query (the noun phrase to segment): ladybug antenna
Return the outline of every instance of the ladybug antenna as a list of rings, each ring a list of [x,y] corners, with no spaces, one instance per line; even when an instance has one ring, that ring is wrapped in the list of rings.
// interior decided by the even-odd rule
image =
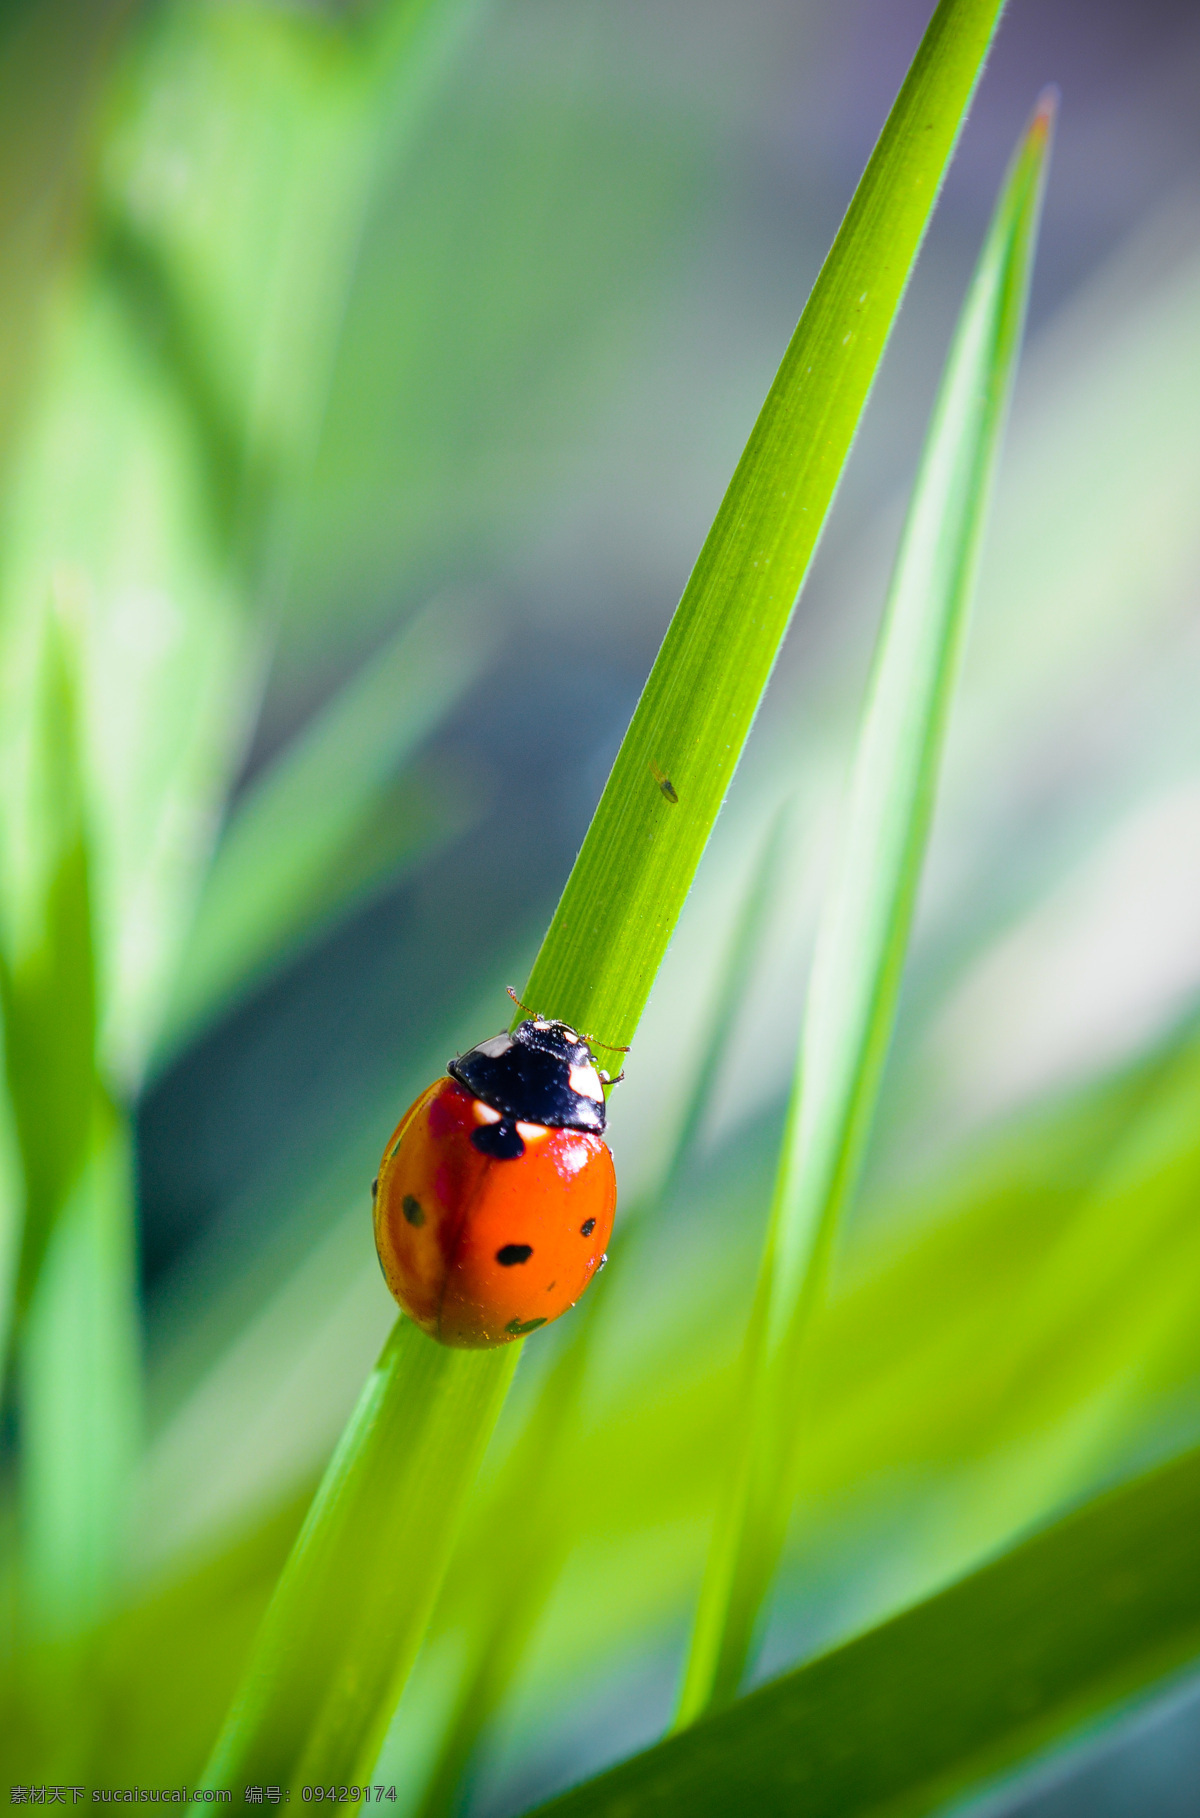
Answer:
[[[521,1001],[512,987],[506,987],[507,993],[515,1004],[528,1015],[532,1017],[537,1018],[539,1014],[531,1009]]]
[[[604,1048],[608,1051],[626,1054],[631,1051],[630,1047],[608,1043],[584,1031],[579,1031],[583,1038],[591,1046],[599,1046]]]

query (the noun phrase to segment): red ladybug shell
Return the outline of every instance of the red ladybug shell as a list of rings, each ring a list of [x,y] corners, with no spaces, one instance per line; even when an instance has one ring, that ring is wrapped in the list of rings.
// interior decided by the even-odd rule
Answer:
[[[387,1285],[405,1312],[432,1337],[452,1347],[486,1348],[505,1343],[563,1314],[580,1297],[604,1256],[615,1214],[616,1184],[612,1155],[603,1140],[588,1129],[519,1125],[525,1152],[515,1159],[499,1159],[481,1152],[471,1139],[476,1129],[495,1120],[497,1113],[449,1077],[436,1080],[414,1103],[390,1138],[379,1173],[375,1205],[375,1240]]]

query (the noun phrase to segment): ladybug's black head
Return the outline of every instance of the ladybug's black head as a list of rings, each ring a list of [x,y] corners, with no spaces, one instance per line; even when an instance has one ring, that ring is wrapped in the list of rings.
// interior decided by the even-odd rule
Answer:
[[[545,1126],[583,1129],[599,1133],[606,1128],[606,1111],[603,1087],[589,1044],[568,1024],[535,1016],[520,1023],[510,1034],[497,1035],[450,1062],[448,1072],[468,1090],[507,1118]]]

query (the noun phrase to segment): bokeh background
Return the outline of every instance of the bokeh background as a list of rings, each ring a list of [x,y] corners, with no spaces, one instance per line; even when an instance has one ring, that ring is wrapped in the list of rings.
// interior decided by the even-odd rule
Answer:
[[[303,156],[326,177],[345,138],[316,59],[293,72],[288,33],[368,30],[366,5],[9,0],[1,16],[0,287],[11,300],[0,345],[0,419],[11,513],[38,483],[52,398],[77,396],[62,320],[95,271],[120,274],[148,362],[172,359],[227,527],[222,562],[198,556],[189,586],[219,594],[232,625],[211,701],[236,805],[262,800],[282,755],[323,728],[291,814],[320,821],[320,795],[348,777],[364,803],[332,866],[231,981],[194,930],[165,1027],[129,1071],[135,1094],[147,1384],[146,1447],[136,1476],[136,1577],[155,1583],[292,1509],[318,1474],[393,1315],[370,1248],[368,1187],[385,1135],[447,1055],[506,1022],[505,985],[522,983],[693,558],[929,12],[922,0],[492,0],[458,9],[344,190],[315,188],[287,243],[353,273],[344,302],[278,269],[271,186],[250,173]],[[1185,1207],[1131,1260],[1101,1218],[1076,1237],[1096,1275],[1076,1303],[1081,1262],[1054,1210],[1127,1124],[1133,1092],[1190,1056],[1200,959],[1200,13],[1186,0],[1012,0],[778,672],[615,1101],[612,1128],[630,1234],[617,1233],[589,1445],[570,1482],[597,1501],[593,1553],[573,1555],[472,1771],[468,1809],[497,1817],[656,1736],[669,1714],[718,1462],[710,1427],[745,1313],[800,1014],[811,932],[890,559],[947,338],[1010,147],[1044,82],[1063,94],[1024,361],[885,1103],[831,1321],[829,1426],[782,1581],[761,1670],[775,1670],[941,1583],[1034,1522],[1200,1433],[1199,1275]],[[1193,1811],[1200,1760],[1200,1698],[1185,1686],[1016,1785],[993,1791],[988,1810],[1095,1815]],[[748,879],[771,825],[783,829],[770,907],[694,1152],[665,1205],[654,1197]],[[422,1736],[435,1733],[458,1632],[452,1594],[384,1757],[419,1804]],[[905,1323],[932,1279],[969,1311],[910,1379]],[[275,372],[240,370],[240,331],[270,291],[279,325]],[[356,726],[385,712],[406,686],[406,731],[355,769]],[[110,660],[138,665],[161,620],[132,608]],[[116,443],[77,432],[78,484],[125,457]],[[510,1427],[553,1345],[529,1344]],[[290,366],[318,344],[327,358],[317,379]],[[1176,1112],[1186,1136],[1199,1127],[1190,1083]],[[139,524],[168,518],[150,478]],[[244,456],[229,438],[250,391]]]

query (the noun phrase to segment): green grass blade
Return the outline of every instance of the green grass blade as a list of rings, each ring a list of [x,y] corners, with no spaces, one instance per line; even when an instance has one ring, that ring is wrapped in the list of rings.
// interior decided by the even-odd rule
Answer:
[[[103,1103],[97,1109],[88,1159],[55,1223],[22,1330],[19,1354],[21,1434],[22,1591],[28,1631],[41,1643],[80,1636],[107,1611],[123,1561],[127,1499],[139,1438],[140,1395],[130,1153],[127,1128]]]
[[[24,1182],[14,1109],[6,1077],[0,1077],[0,1356],[8,1357],[12,1340],[24,1217]]]
[[[701,1136],[703,1122],[711,1111],[716,1086],[761,947],[766,925],[774,903],[789,824],[797,812],[794,798],[785,799],[770,823],[751,872],[724,955],[698,1070],[690,1088],[686,1113],[676,1133],[664,1171],[661,1197],[666,1197],[678,1183]]]
[[[456,1808],[461,1780],[486,1725],[511,1684],[572,1543],[572,1535],[546,1513],[544,1488],[558,1460],[564,1438],[580,1422],[582,1398],[593,1354],[592,1335],[602,1311],[608,1283],[603,1277],[588,1295],[571,1332],[539,1390],[537,1401],[486,1505],[463,1538],[463,1551],[477,1582],[477,1596],[472,1599],[473,1633],[437,1758],[419,1808],[420,1818],[444,1818]]]
[[[821,1295],[836,1223],[854,1190],[891,1035],[914,902],[930,821],[944,731],[1021,338],[1054,105],[1045,98],[1014,158],[963,311],[935,408],[894,575],[852,780],[845,838],[819,933],[799,1056],[747,1352],[745,1400],[740,1417],[740,1454],[719,1508],[680,1703],[681,1724],[736,1694],[786,1527],[796,1426],[798,1364],[814,1301]]]
[[[369,1779],[388,1720],[423,1633],[453,1544],[460,1510],[517,1363],[518,1345],[480,1353],[437,1347],[404,1318],[398,1321],[334,1456],[268,1611],[245,1679],[207,1768],[204,1784],[224,1787],[244,1779],[290,1785],[301,1782],[359,1782]]]
[[[401,766],[480,675],[495,650],[495,633],[476,603],[465,599],[434,601],[405,625],[282,751],[236,806],[218,847],[182,961],[162,1046],[173,1049],[234,995],[343,907],[357,879],[347,862],[361,836],[377,815]],[[420,821],[409,821],[412,837],[420,837]]]
[[[1200,1515],[1200,1454],[1193,1454],[1098,1500],[972,1576],[866,1635],[763,1688],[610,1772],[537,1809],[551,1818],[648,1818],[685,1811],[696,1818],[742,1810],[782,1818],[916,1818],[1010,1767],[1193,1660],[1200,1645],[1200,1559],[1193,1541]]]
[[[757,709],[836,488],[999,15],[1002,0],[940,0],[801,318],[672,621],[526,988],[524,1001],[622,1046],[632,1037]]]
[[[25,1305],[33,1288],[56,1217],[81,1168],[89,1139],[95,1096],[95,993],[90,872],[80,746],[76,654],[56,616],[40,623],[22,790],[13,790],[7,805],[4,938],[0,977],[4,1006],[5,1062],[23,1171],[25,1208],[17,1298]]]
[[[95,1071],[95,993],[87,787],[83,771],[75,641],[55,614],[47,614],[29,629],[35,653],[24,762],[7,802],[3,984],[5,1060],[25,1211],[16,1284],[19,1373],[22,1606],[25,1632],[62,1641],[77,1637],[98,1619],[114,1591],[124,1534],[124,1498],[137,1438],[139,1411],[131,1184],[126,1133],[106,1101]]]
[[[533,971],[526,999],[621,1043],[633,1032],[752,721],[838,480],[1000,12],[1002,0],[941,0],[797,329],[664,643]],[[442,1354],[402,1323],[331,1468],[268,1618],[250,1676],[207,1772],[215,1785],[253,1769],[256,1778],[346,1781],[368,1771],[391,1707],[373,1702],[397,1697],[448,1556],[442,1544],[498,1410],[517,1347],[495,1354]],[[392,1534],[385,1561],[367,1542],[385,1505]],[[427,1423],[441,1393],[449,1403],[440,1433]],[[405,1530],[421,1538],[425,1551],[395,1543]],[[390,1435],[390,1459],[371,1436]]]
[[[538,1393],[538,1399],[498,1483],[465,1532],[450,1576],[461,1608],[464,1578],[469,1579],[472,1622],[468,1656],[420,1808],[420,1818],[446,1818],[459,1800],[462,1781],[487,1725],[512,1687],[577,1533],[553,1494],[566,1446],[579,1426],[582,1395],[615,1272],[639,1267],[637,1235],[645,1218],[673,1194],[694,1152],[774,897],[790,802],[785,804],[769,826],[736,912],[698,1065],[658,1184],[639,1203],[623,1210],[620,1260],[592,1287]]]

